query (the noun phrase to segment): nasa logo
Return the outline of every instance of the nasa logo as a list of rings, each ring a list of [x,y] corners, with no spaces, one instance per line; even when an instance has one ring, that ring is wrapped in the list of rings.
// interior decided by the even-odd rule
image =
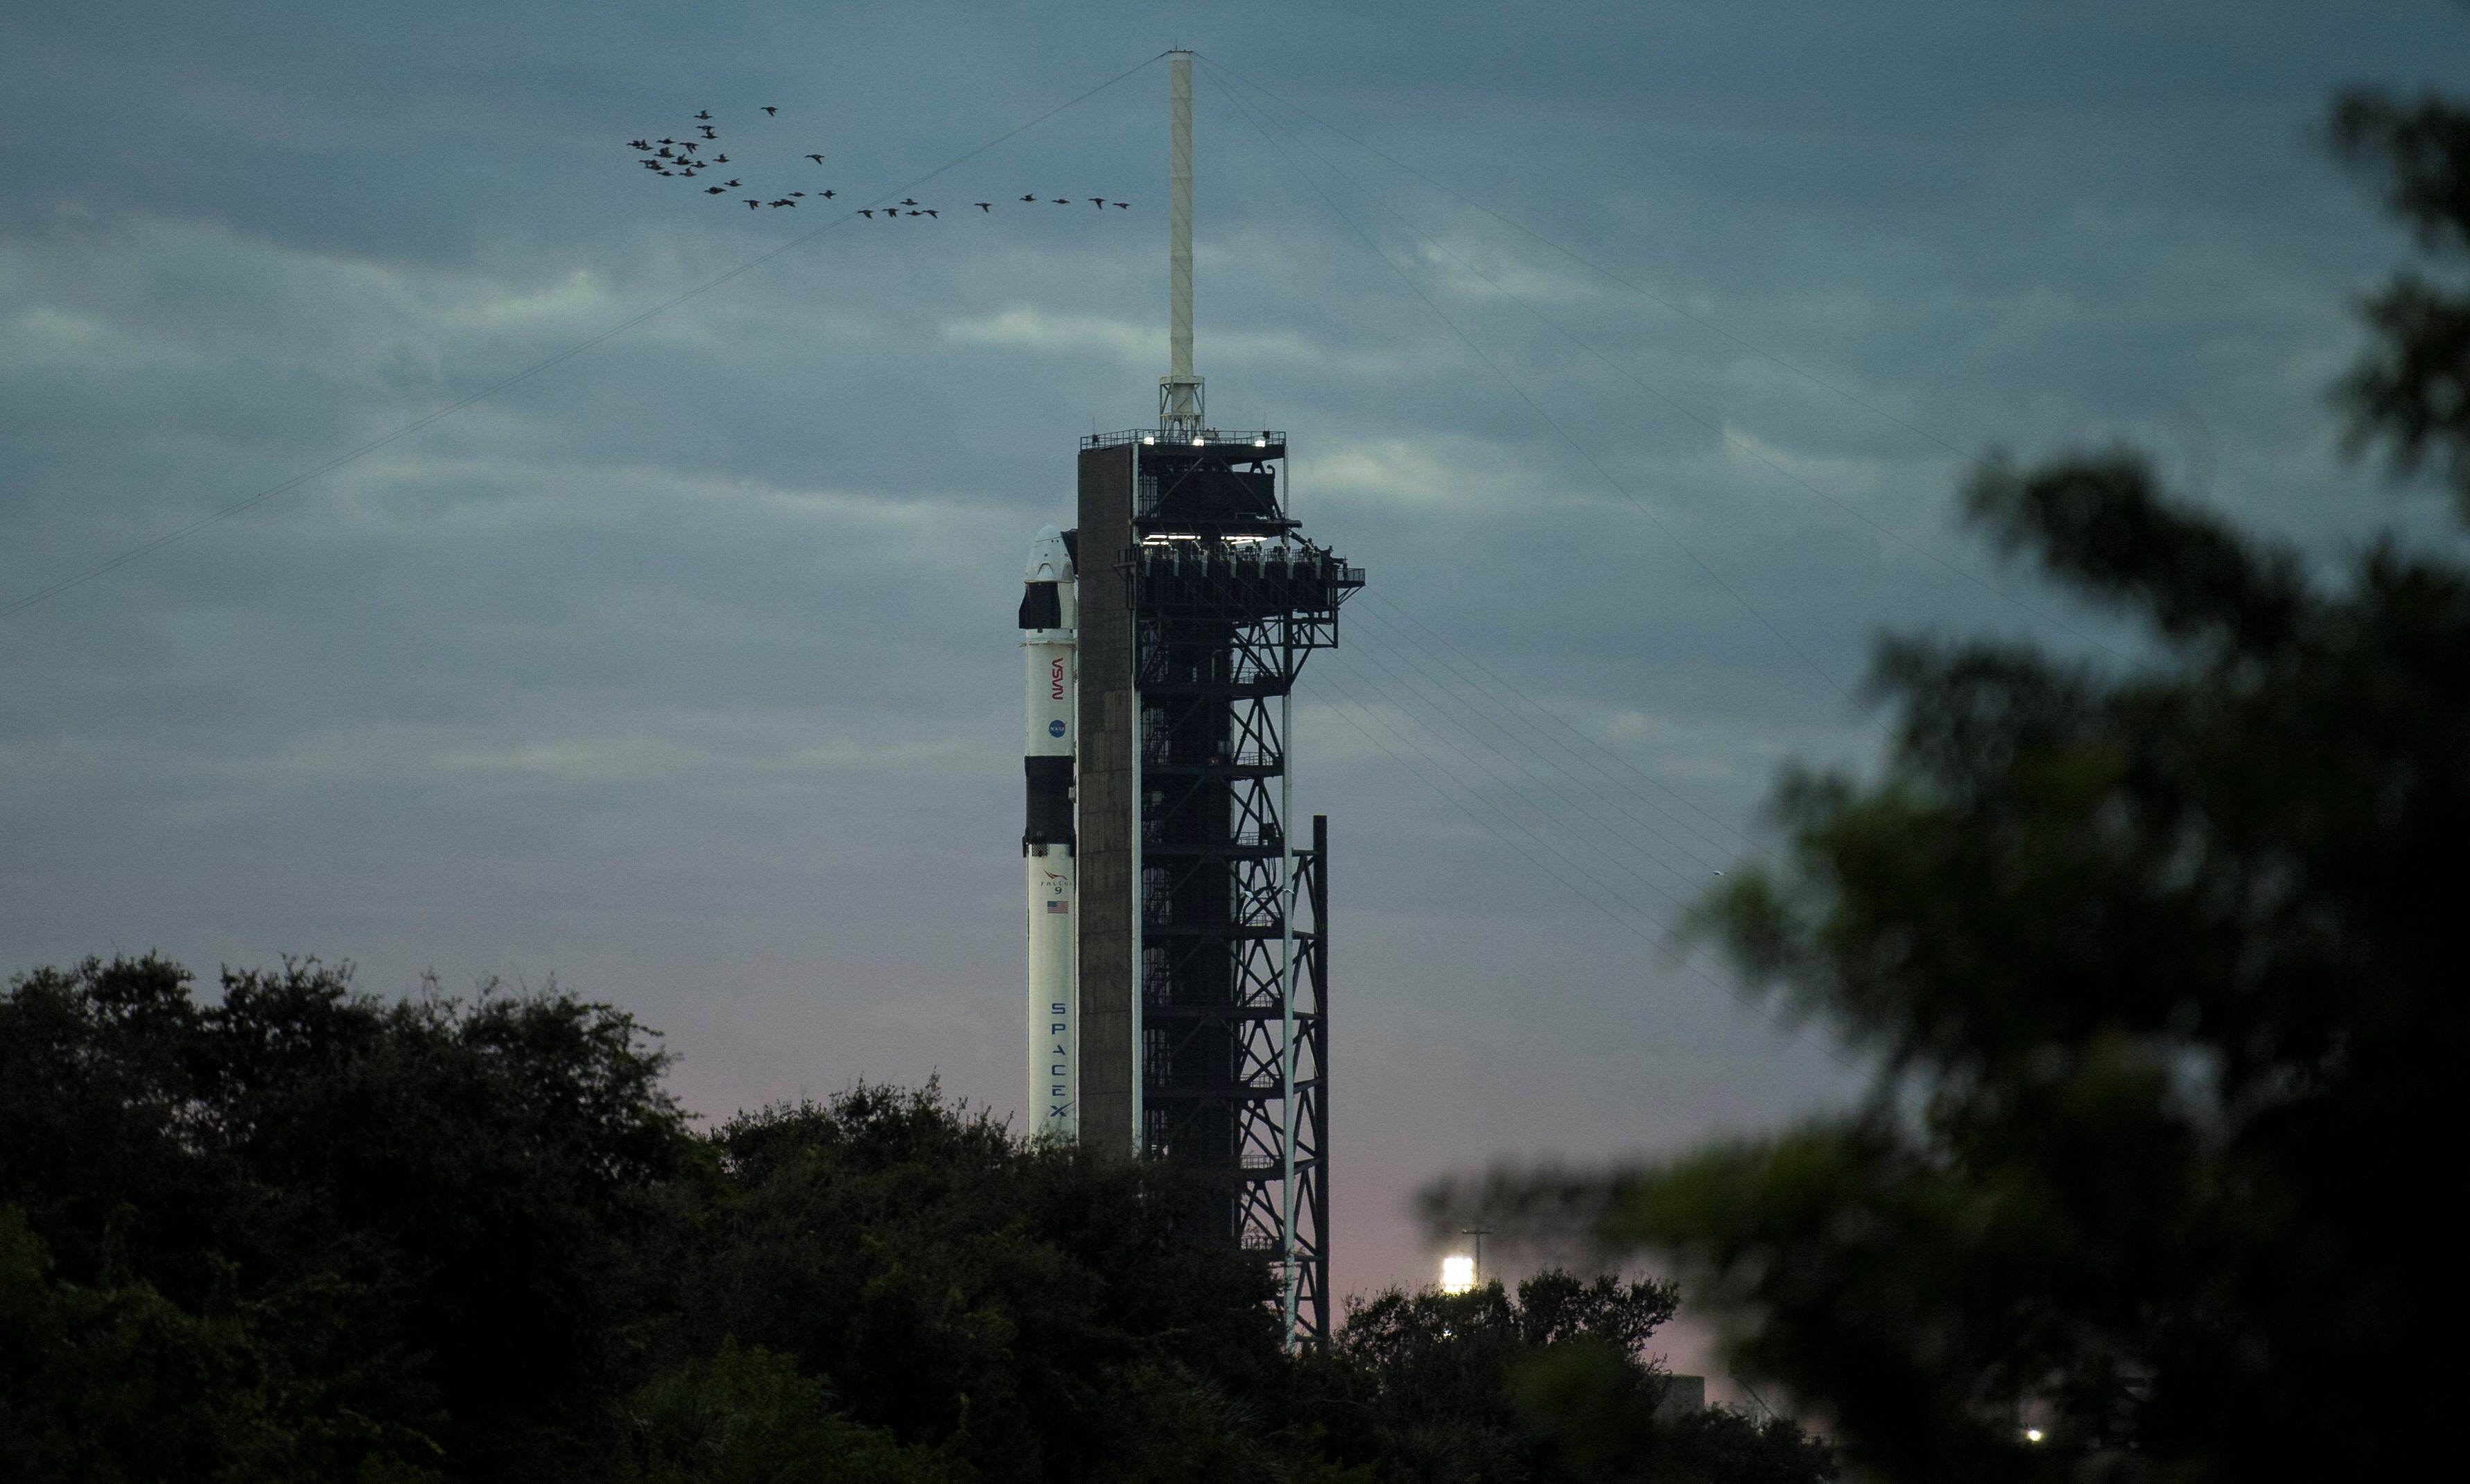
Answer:
[[[1066,724],[1060,719],[1050,720],[1048,730],[1051,737],[1061,738],[1066,730]]]
[[[1050,661],[1051,699],[1060,702],[1064,697],[1064,661],[1059,656]]]

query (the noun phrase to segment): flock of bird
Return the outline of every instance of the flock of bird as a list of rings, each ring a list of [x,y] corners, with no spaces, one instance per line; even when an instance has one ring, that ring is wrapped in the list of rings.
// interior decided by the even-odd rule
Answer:
[[[690,123],[699,138],[637,138],[627,142],[646,171],[663,177],[692,179],[711,174],[727,174],[732,157],[716,148],[709,156],[702,152],[705,144],[717,146],[719,137],[713,114],[707,108],[693,115]],[[816,191],[791,190],[766,201],[764,192],[739,197],[750,210],[794,208],[803,200],[833,200],[839,194],[834,188]],[[939,220],[943,209],[908,197],[896,204],[858,209],[857,214],[869,220],[896,220],[905,217]],[[1108,207],[1129,211],[1130,203],[1103,197],[1042,197],[1032,192],[1009,203],[1074,205],[1084,199],[1102,212]],[[746,188],[739,177],[701,188],[706,197],[722,197]],[[818,151],[803,157],[824,168],[828,155]],[[969,203],[990,216],[998,202],[977,201]],[[767,104],[759,110],[769,118],[778,118],[779,107]]]

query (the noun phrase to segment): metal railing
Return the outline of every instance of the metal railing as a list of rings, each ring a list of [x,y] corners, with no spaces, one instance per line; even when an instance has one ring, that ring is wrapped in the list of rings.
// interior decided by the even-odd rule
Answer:
[[[1283,457],[1287,436],[1282,429],[1201,429],[1197,435],[1185,435],[1178,441],[1154,427],[1085,435],[1080,445],[1084,451],[1137,444],[1223,450],[1230,452],[1247,452],[1259,457]]]

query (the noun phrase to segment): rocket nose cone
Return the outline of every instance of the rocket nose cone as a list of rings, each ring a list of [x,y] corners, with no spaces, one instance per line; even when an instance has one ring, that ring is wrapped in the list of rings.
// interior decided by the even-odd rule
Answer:
[[[1067,548],[1059,528],[1050,524],[1040,528],[1031,544],[1025,577],[1029,583],[1071,580],[1074,576]]]

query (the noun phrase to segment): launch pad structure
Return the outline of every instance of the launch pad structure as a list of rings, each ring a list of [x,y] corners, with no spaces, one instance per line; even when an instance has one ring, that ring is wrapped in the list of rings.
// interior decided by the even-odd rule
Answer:
[[[1212,1193],[1183,1235],[1209,1244],[1259,1254],[1278,1270],[1288,1341],[1326,1340],[1329,1331],[1329,844],[1325,815],[1298,842],[1292,827],[1293,689],[1311,652],[1337,644],[1341,605],[1364,581],[1363,571],[1305,539],[1282,499],[1287,438],[1277,429],[1225,431],[1207,426],[1203,381],[1191,368],[1189,54],[1171,53],[1170,374],[1160,379],[1157,425],[1081,440],[1076,528],[1039,534],[1021,609],[1028,697],[1026,880],[1030,1131],[1177,1164]]]

